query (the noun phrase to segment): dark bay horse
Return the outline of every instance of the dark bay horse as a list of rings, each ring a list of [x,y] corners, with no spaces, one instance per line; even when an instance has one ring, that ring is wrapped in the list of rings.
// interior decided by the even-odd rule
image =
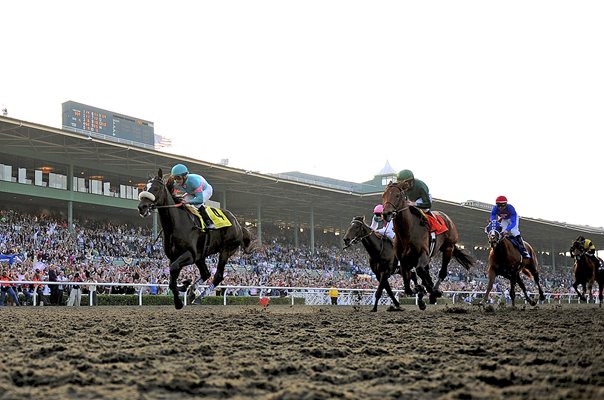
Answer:
[[[217,286],[224,279],[224,269],[228,259],[241,247],[246,254],[254,250],[250,233],[246,228],[241,226],[232,213],[227,210],[222,210],[227,219],[231,222],[230,226],[206,232],[201,231],[196,224],[192,216],[180,203],[176,203],[169,188],[163,179],[162,169],[159,169],[157,176],[149,180],[146,190],[140,193],[138,209],[141,216],[145,217],[149,215],[153,209],[157,209],[163,231],[164,252],[170,261],[170,279],[169,286],[173,294],[175,307],[179,309],[183,308],[183,303],[179,296],[179,291],[188,289],[192,293],[187,283],[181,286],[176,285],[182,267],[194,264],[198,267],[202,281],[209,279],[211,275],[205,261],[207,256],[218,253],[218,262],[211,286]],[[213,209],[207,209],[210,214]],[[220,214],[215,212],[215,214],[222,218]]]
[[[580,301],[587,302],[586,291],[589,296],[590,301],[593,297],[592,290],[594,282],[597,282],[599,287],[599,297],[600,308],[602,305],[603,297],[604,275],[604,270],[599,269],[600,263],[597,261],[587,253],[583,245],[577,240],[575,240],[570,250],[571,256],[575,258],[574,271],[574,281],[572,285],[579,297]],[[580,292],[578,287],[580,284],[583,288],[583,293]]]
[[[532,306],[536,306],[536,301],[530,298],[520,274],[521,272],[530,278],[532,277],[538,288],[539,294],[539,300],[544,301],[545,297],[539,281],[539,268],[535,251],[529,243],[524,240],[524,245],[531,257],[530,259],[523,259],[522,255],[516,246],[512,243],[512,239],[502,233],[501,224],[496,221],[491,221],[485,229],[491,250],[490,249],[487,267],[488,283],[483,302],[486,303],[493,286],[496,276],[502,276],[510,280],[510,296],[512,301],[512,305],[515,306],[515,289],[516,283],[520,287],[524,294],[526,301]]]
[[[420,210],[409,204],[405,189],[405,181],[400,182],[391,182],[386,188],[383,194],[384,216],[388,222],[394,217],[394,229],[396,236],[395,249],[402,271],[410,271],[415,269],[423,284],[417,286],[418,294],[418,304],[421,310],[426,308],[423,298],[426,289],[428,291],[430,303],[435,304],[437,298],[443,296],[439,288],[440,282],[446,278],[448,265],[452,257],[468,270],[473,266],[474,262],[473,258],[456,244],[459,239],[458,231],[455,224],[445,213],[434,211],[433,214],[442,217],[448,229],[447,231],[436,236],[436,242],[434,248],[442,253],[442,261],[437,280],[434,284],[430,275],[429,264],[431,257],[429,248],[430,244],[430,230],[425,217]]]
[[[388,278],[399,271],[398,265],[398,261],[395,256],[394,247],[392,241],[386,237],[372,230],[365,222],[364,216],[355,216],[345,234],[343,240],[345,244],[345,249],[360,241],[363,245],[369,255],[370,268],[375,275],[379,283],[375,296],[375,302],[372,311],[376,313],[379,300],[380,300],[383,290],[385,289],[393,303],[396,310],[400,310],[400,306],[391,289]],[[410,295],[414,294],[410,287],[410,279],[417,285],[417,281],[414,273],[408,273],[403,276],[406,294]]]

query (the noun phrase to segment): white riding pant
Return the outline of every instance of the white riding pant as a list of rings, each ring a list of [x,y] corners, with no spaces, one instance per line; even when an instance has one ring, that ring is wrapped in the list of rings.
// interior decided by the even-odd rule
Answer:
[[[423,202],[421,198],[420,198],[415,201],[416,205],[416,206],[420,206],[424,203]],[[432,195],[430,194],[428,194],[430,201],[431,204],[432,202]],[[429,207],[428,209],[425,209],[429,211]]]
[[[516,224],[514,228],[510,230],[510,232],[513,236],[517,236],[520,235],[519,226],[519,218],[517,215],[516,220]],[[513,222],[509,219],[502,219],[501,221],[501,225],[503,229],[503,230],[507,230],[507,227]]]

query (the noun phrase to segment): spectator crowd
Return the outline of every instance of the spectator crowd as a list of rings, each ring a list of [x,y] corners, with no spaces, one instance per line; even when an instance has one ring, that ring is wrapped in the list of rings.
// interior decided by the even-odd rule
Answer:
[[[0,209],[0,278],[4,281],[32,281],[41,283],[16,285],[2,283],[1,306],[10,298],[14,304],[17,293],[21,292],[29,305],[34,292],[52,304],[61,304],[64,291],[68,291],[68,304],[78,304],[82,292],[121,294],[134,294],[138,290],[128,284],[146,284],[145,291],[150,294],[165,294],[167,290],[157,285],[169,283],[168,259],[164,256],[162,240],[153,236],[150,228],[90,219],[74,220],[72,233],[68,228],[65,218],[47,213],[34,214],[10,209]],[[269,239],[250,255],[239,252],[230,259],[225,272],[224,285],[294,287],[328,287],[373,289],[378,285],[369,268],[367,254],[361,245],[343,249],[338,245],[318,244],[313,251],[305,244],[294,245],[278,228],[263,227],[263,237]],[[478,266],[467,271],[454,261],[449,265],[449,277],[440,287],[445,290],[480,292],[486,290],[486,257],[477,254]],[[572,290],[572,272],[570,267],[541,267],[541,280],[546,292],[567,293]],[[195,265],[184,268],[179,278],[196,280],[199,274]],[[83,285],[44,285],[43,281],[64,282],[85,282]],[[393,288],[402,288],[402,278],[397,275],[389,278]],[[504,292],[509,284],[498,277],[495,290]],[[432,260],[431,268],[435,276],[441,260],[437,257]],[[241,289],[238,295],[255,295],[256,289]],[[93,283],[122,283],[124,286],[101,286]],[[217,259],[213,256],[207,259],[210,267],[216,264]],[[525,279],[528,287],[532,291],[532,281]],[[73,286],[80,290],[71,290]]]

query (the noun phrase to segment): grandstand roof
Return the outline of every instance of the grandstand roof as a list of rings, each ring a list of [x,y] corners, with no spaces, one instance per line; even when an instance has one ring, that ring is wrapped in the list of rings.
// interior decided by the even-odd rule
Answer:
[[[279,174],[263,174],[136,146],[132,143],[118,142],[0,116],[0,147],[1,163],[31,169],[39,168],[45,164],[61,167],[72,165],[74,174],[80,176],[101,175],[108,181],[134,184],[145,181],[160,168],[166,171],[177,162],[185,162],[191,171],[199,171],[215,187],[212,199],[220,202],[245,221],[256,222],[259,216],[261,221],[282,226],[299,226],[306,229],[310,227],[312,211],[314,225],[317,229],[329,232],[345,230],[353,217],[357,215],[370,215],[374,205],[381,202],[382,189],[380,174],[372,182],[354,183],[297,172],[290,172]],[[533,244],[536,249],[559,252],[567,250],[578,234],[589,235],[597,243],[604,243],[604,229],[526,218],[522,218],[522,230],[524,238]],[[483,230],[488,218],[488,210],[482,205],[473,203],[461,204],[440,199],[434,199],[434,208],[446,212],[458,226],[462,242],[467,246],[486,245],[486,238]],[[11,199],[19,201],[19,194],[7,189],[0,180],[0,201]],[[82,209],[101,207],[91,203],[76,205]],[[136,201],[131,201],[131,212],[136,215]],[[390,167],[386,174],[395,173],[387,162],[386,167]]]

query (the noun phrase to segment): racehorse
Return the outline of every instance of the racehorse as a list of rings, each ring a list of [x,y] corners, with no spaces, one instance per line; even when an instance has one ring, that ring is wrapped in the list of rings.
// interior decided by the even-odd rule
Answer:
[[[524,245],[531,258],[523,260],[522,254],[515,245],[510,237],[503,234],[501,224],[497,221],[491,221],[485,228],[491,250],[490,249],[487,267],[488,283],[483,302],[486,303],[493,286],[496,276],[502,276],[510,280],[510,295],[512,302],[512,306],[515,306],[515,288],[516,282],[523,292],[526,300],[532,307],[538,303],[530,298],[520,274],[521,272],[530,278],[532,277],[538,288],[539,294],[539,300],[544,301],[545,297],[539,281],[539,268],[535,252],[531,245],[524,240]]]
[[[172,195],[170,184],[166,184],[163,179],[162,169],[159,169],[157,176],[149,180],[145,190],[139,194],[138,210],[141,217],[149,216],[153,209],[157,209],[163,232],[164,251],[170,262],[170,278],[169,287],[173,293],[175,308],[180,309],[184,306],[178,292],[188,290],[188,296],[192,296],[196,283],[189,287],[189,282],[179,286],[177,282],[181,269],[185,266],[194,264],[198,267],[200,274],[200,282],[209,279],[211,275],[207,267],[205,260],[207,256],[218,253],[218,264],[211,284],[206,293],[208,293],[223,280],[225,266],[229,258],[241,247],[246,254],[254,250],[250,233],[246,228],[241,226],[230,211],[222,209],[224,217],[214,209],[209,208],[207,212],[212,213],[222,219],[227,218],[231,225],[218,229],[205,232],[201,231],[194,220],[195,216],[186,211],[182,204],[175,201]]]
[[[394,247],[392,241],[386,237],[372,230],[365,222],[364,216],[356,216],[353,219],[344,236],[343,240],[345,244],[345,249],[360,241],[363,245],[369,255],[370,267],[379,282],[378,288],[375,294],[375,302],[372,311],[376,313],[379,300],[381,298],[384,288],[392,301],[396,310],[400,310],[400,305],[393,293],[388,280],[390,276],[398,272],[398,261],[395,256]],[[417,285],[415,274],[408,271],[404,271],[407,273],[403,275],[406,295],[410,295],[414,294],[410,287],[410,280],[414,281],[415,285]]]
[[[448,265],[452,257],[468,270],[473,266],[474,260],[468,253],[456,245],[459,237],[456,225],[445,213],[437,211],[431,213],[442,218],[448,230],[436,236],[436,241],[433,248],[442,253],[442,261],[437,280],[434,284],[430,275],[429,264],[432,254],[430,254],[430,230],[426,218],[420,210],[414,206],[410,205],[405,190],[405,181],[389,183],[382,196],[384,208],[383,215],[388,222],[394,217],[394,230],[396,235],[395,250],[401,266],[401,270],[408,271],[415,269],[423,284],[417,286],[418,298],[418,304],[421,310],[426,308],[423,298],[427,289],[430,303],[435,304],[437,298],[442,296],[439,286],[442,280],[446,279]]]
[[[589,300],[593,299],[592,289],[594,281],[598,282],[599,290],[599,296],[600,308],[602,305],[603,297],[604,275],[604,270],[599,269],[599,263],[587,253],[584,247],[579,241],[575,240],[570,250],[571,256],[575,258],[574,271],[574,281],[572,285],[579,297],[580,301],[586,302],[587,300],[585,293],[589,292]],[[583,285],[583,293],[580,292],[578,286]]]

